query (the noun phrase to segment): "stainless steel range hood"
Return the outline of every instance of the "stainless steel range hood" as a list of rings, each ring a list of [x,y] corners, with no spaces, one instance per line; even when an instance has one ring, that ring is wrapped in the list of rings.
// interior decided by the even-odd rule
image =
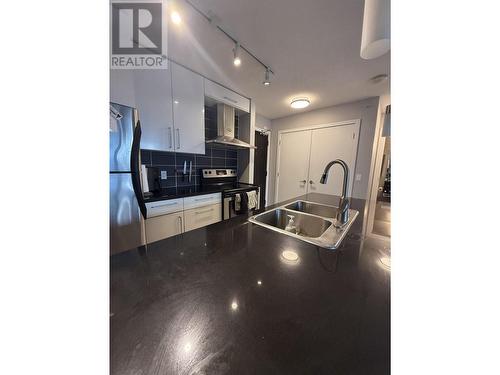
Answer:
[[[256,149],[256,147],[249,144],[240,140],[235,138],[235,109],[229,105],[218,103],[217,106],[217,136],[215,139],[207,140],[206,143],[222,144],[239,148]]]

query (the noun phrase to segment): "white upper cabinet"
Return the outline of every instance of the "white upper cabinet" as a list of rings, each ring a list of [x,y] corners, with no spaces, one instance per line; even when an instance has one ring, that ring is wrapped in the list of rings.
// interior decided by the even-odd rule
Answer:
[[[181,152],[201,154],[205,153],[204,109],[204,81],[203,77],[185,68],[174,63],[171,63],[172,71],[173,112],[174,126],[174,147],[176,152]]]
[[[210,80],[205,79],[205,95],[219,102],[222,102],[231,106],[242,110],[248,113],[250,112],[250,100]]]
[[[141,148],[146,149],[168,151],[174,151],[174,135],[172,87],[171,68],[171,63],[168,69],[153,69],[135,70],[135,98],[142,129]]]
[[[136,107],[134,84],[134,70],[121,70],[111,69],[110,72],[110,101],[115,103],[124,105],[132,107]]]

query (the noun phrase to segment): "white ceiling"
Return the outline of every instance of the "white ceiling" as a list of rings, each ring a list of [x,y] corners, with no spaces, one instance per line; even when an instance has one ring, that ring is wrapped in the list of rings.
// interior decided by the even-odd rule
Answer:
[[[211,11],[219,17],[221,26],[232,34],[275,72],[270,87],[263,86],[264,68],[249,56],[243,53],[241,67],[235,67],[232,62],[232,42],[223,34],[211,25],[187,4],[180,3],[183,22],[180,26],[169,24],[168,56],[177,61],[253,99],[260,114],[273,119],[304,111],[357,100],[389,92],[389,82],[374,84],[369,81],[372,76],[390,72],[390,53],[371,61],[364,60],[359,56],[364,0],[190,0],[205,13]],[[306,109],[300,110],[292,109],[289,104],[291,99],[297,96],[308,96],[313,103]]]

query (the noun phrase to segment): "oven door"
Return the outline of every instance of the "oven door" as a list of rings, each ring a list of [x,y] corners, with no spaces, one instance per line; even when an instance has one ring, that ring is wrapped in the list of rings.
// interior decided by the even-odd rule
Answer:
[[[242,214],[251,213],[255,210],[257,210],[260,208],[259,205],[260,201],[259,200],[259,190],[257,190],[257,205],[258,206],[253,209],[249,209],[248,212],[244,213],[237,213],[235,209],[235,194],[237,193],[232,193],[223,195],[223,220],[226,220],[231,218]],[[244,194],[247,192],[242,192],[238,194]]]

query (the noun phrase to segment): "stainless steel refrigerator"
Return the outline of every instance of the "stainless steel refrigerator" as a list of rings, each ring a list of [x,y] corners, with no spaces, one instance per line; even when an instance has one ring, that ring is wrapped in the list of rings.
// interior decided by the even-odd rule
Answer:
[[[135,248],[146,244],[145,238],[144,219],[146,215],[146,209],[143,197],[141,183],[140,146],[141,130],[137,109],[115,103],[110,103],[110,151],[109,155],[110,161],[110,250],[111,254]]]

